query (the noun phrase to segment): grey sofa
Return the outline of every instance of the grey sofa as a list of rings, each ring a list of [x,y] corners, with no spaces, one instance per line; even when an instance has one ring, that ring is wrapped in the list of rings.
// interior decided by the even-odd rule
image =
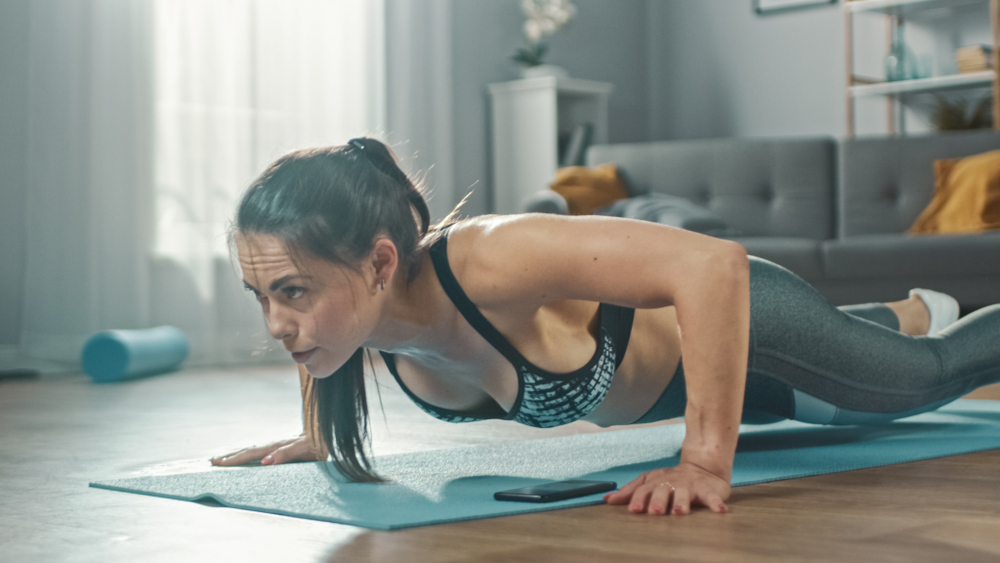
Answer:
[[[954,295],[965,311],[1000,302],[1000,232],[965,235],[905,235],[906,230],[930,201],[934,190],[933,160],[960,157],[1000,148],[1000,133],[970,132],[919,137],[834,140],[830,138],[775,139],[719,139],[591,146],[587,153],[587,164],[617,163],[632,197],[656,191],[682,197],[712,210],[742,234],[732,238],[744,245],[748,253],[781,264],[804,278],[836,305],[905,299],[911,287],[926,287]],[[543,192],[523,205],[523,211],[565,211],[557,193]]]

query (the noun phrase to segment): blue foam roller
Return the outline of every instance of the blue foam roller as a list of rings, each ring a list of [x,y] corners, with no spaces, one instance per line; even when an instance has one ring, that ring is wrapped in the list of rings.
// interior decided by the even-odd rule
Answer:
[[[187,358],[189,351],[189,343],[184,332],[174,326],[161,326],[155,328],[135,330],[110,330],[94,334],[84,345],[81,356],[82,369],[97,382],[112,382],[148,374],[168,371],[175,368]]]

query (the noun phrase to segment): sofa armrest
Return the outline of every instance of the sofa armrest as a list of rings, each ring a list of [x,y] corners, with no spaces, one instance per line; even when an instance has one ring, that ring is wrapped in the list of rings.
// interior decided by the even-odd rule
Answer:
[[[546,213],[568,215],[569,211],[567,202],[561,195],[554,191],[546,189],[536,192],[521,202],[521,213]]]

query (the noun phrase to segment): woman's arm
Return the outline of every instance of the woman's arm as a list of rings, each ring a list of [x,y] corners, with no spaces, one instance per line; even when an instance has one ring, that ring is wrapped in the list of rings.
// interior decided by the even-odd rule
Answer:
[[[606,498],[613,504],[629,502],[632,512],[664,513],[673,497],[673,513],[686,514],[694,501],[724,512],[743,403],[749,341],[749,266],[744,248],[736,243],[648,222],[602,217],[567,217],[527,215],[500,221],[473,222],[469,236],[451,237],[465,247],[455,252],[467,292],[481,305],[528,302],[533,308],[552,301],[570,299],[597,301],[638,308],[676,307],[689,401],[684,418],[687,430],[678,467],[649,472]]]
[[[687,389],[687,404],[685,414],[686,433],[677,470],[646,473],[607,499],[614,504],[629,502],[631,512],[665,513],[672,501],[674,514],[688,514],[692,500],[704,504],[718,512],[726,511],[724,501],[729,495],[733,460],[738,436],[745,386],[749,340],[749,268],[744,251],[720,256],[714,266],[706,266],[698,276],[702,283],[691,283],[675,298]],[[725,486],[716,486],[697,477],[702,472],[721,478]]]

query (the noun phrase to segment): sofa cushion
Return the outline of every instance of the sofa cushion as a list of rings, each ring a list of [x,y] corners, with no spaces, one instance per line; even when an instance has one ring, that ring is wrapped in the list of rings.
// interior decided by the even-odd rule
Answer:
[[[587,163],[592,164],[615,162],[627,177],[633,195],[656,192],[682,197],[712,210],[733,228],[749,236],[802,237],[816,239],[832,238],[834,231],[834,168],[835,142],[827,138],[807,139],[721,139],[605,145],[596,145],[588,148]]]
[[[603,207],[617,200],[627,198],[628,193],[624,185],[618,178],[616,165],[611,164],[592,167],[574,166],[557,169],[555,180],[550,185],[550,189],[563,197],[567,203],[569,214],[574,215],[591,215],[595,209]]]
[[[911,234],[932,233],[969,233],[1000,229],[1000,149],[964,158],[934,161],[935,187],[933,199],[907,232]]]
[[[931,136],[903,138],[843,139],[839,147],[838,169],[839,173],[839,202],[838,237],[884,233],[904,233],[932,199],[934,189],[933,160],[957,158],[1000,148],[1000,134],[989,132],[943,133]]]
[[[777,237],[728,237],[729,239],[742,244],[750,255],[765,259],[780,265],[790,270],[807,281],[814,282],[822,278],[823,274],[821,255],[821,241],[805,238]]]
[[[964,235],[916,235],[886,234],[857,236],[822,242],[823,267],[825,275],[830,279],[866,278],[912,276],[951,276],[1000,274],[1000,232],[990,232]]]

